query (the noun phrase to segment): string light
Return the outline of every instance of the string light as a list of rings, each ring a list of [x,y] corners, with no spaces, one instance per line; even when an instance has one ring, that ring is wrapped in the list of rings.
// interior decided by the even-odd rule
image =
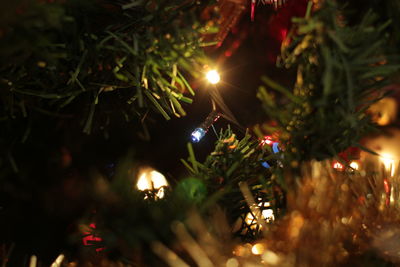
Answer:
[[[335,161],[332,163],[332,167],[337,170],[342,171],[344,168],[343,164],[339,163],[341,162]]]
[[[271,136],[265,136],[263,140],[260,141],[260,145],[262,146],[267,145],[271,146],[273,153],[275,154],[280,152],[279,145],[279,143],[274,141],[273,141]],[[268,168],[267,169],[271,167],[269,163],[266,161],[264,161],[260,163],[264,168]]]
[[[260,210],[257,211],[261,213],[261,218],[265,220],[267,223],[271,222],[275,220],[275,218],[273,210],[268,208],[269,206],[270,208],[270,202],[260,202],[258,205],[259,208],[260,206]],[[252,212],[248,212],[250,213],[247,213],[245,218],[244,220],[246,224],[250,226],[250,230],[251,229],[255,230],[259,226],[261,230],[261,225],[258,226],[257,221]]]
[[[357,170],[359,169],[359,165],[356,161],[352,161],[349,165],[352,169]]]
[[[254,255],[260,255],[264,252],[265,248],[263,244],[262,243],[258,243],[254,245],[253,245],[251,250]]]
[[[207,72],[206,77],[208,81],[212,84],[216,84],[220,81],[220,77],[219,73],[215,70],[211,70]]]
[[[204,137],[208,130],[210,126],[220,118],[220,114],[215,110],[213,110],[200,125],[200,126],[195,129],[192,133],[191,135],[191,139],[193,143],[197,143]]]
[[[157,171],[151,168],[145,168],[140,171],[138,176],[137,185],[136,183],[137,188],[141,191],[153,190],[157,190],[156,195],[160,199],[164,197],[165,193],[164,188],[168,186],[169,185],[164,175]],[[146,195],[145,200],[147,197]]]
[[[395,163],[394,159],[392,155],[387,153],[382,153],[380,159],[381,161],[384,165],[386,170],[389,171],[390,171],[392,177],[394,174],[395,169],[394,167],[394,163]]]
[[[200,128],[197,128],[192,132],[191,137],[192,142],[197,143],[205,136],[206,132],[204,129],[199,127]]]
[[[265,136],[263,140],[260,141],[260,143],[262,146],[267,145],[271,145],[275,142],[273,141],[271,136]]]

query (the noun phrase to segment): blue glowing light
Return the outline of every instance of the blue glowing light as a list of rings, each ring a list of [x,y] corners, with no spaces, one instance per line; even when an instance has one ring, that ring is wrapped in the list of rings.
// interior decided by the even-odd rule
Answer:
[[[206,132],[203,128],[197,128],[192,132],[191,137],[192,142],[197,143],[205,136]]]
[[[279,151],[279,146],[278,148],[279,143],[275,142],[274,144],[273,142],[272,149],[274,153],[278,153]]]
[[[268,168],[266,169],[270,168],[270,165],[265,161],[260,163],[262,164],[261,165],[266,168]]]

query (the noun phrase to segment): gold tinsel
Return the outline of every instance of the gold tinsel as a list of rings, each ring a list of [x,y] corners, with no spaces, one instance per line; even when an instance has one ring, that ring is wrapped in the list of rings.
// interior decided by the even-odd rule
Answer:
[[[382,169],[371,173],[359,172],[350,169],[342,172],[333,169],[329,163],[313,162],[303,166],[300,177],[292,174],[287,174],[285,179],[296,182],[287,195],[288,206],[287,215],[276,221],[275,225],[261,228],[265,231],[265,238],[250,244],[244,244],[228,238],[222,239],[202,226],[200,232],[194,221],[200,221],[198,217],[186,225],[196,233],[197,239],[190,237],[190,244],[200,250],[207,259],[207,266],[343,266],[363,266],[363,257],[372,257],[379,262],[368,266],[379,266],[382,262],[400,264],[400,178],[398,174],[391,176],[390,172]],[[182,237],[182,233],[177,233],[181,243],[187,246],[188,240]],[[212,229],[217,229],[215,221],[210,223]],[[208,236],[212,242],[206,242],[203,236]],[[214,251],[213,255],[207,253],[207,251]],[[218,219],[223,222],[223,215]]]

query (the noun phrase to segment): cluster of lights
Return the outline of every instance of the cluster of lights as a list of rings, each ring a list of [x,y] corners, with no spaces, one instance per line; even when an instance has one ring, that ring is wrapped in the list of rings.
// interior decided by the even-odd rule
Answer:
[[[339,171],[343,171],[345,168],[345,166],[341,163],[338,161],[333,161],[332,163],[332,167],[337,170]],[[349,167],[353,170],[359,170],[359,163],[356,161],[351,161],[349,165]]]
[[[261,140],[260,143],[261,146],[268,145],[272,147],[273,154],[274,153],[278,153],[280,151],[279,148],[279,143],[275,141],[273,141],[271,136],[265,136],[264,139]]]
[[[280,152],[279,145],[279,143],[273,140],[271,136],[266,136],[260,141],[260,145],[263,146],[267,145],[271,146],[273,153],[275,154],[279,152]],[[263,161],[262,163],[261,161],[261,165],[267,169],[271,167],[267,161]]]
[[[258,242],[254,244],[246,243],[247,244],[237,246],[234,250],[233,253],[236,257],[244,257],[246,258],[252,256],[250,255],[260,256],[263,264],[266,264],[266,266],[280,266],[277,264],[279,264],[281,260],[280,256],[271,250],[268,249],[265,243],[266,242]],[[239,265],[239,261],[235,258],[230,258],[227,262],[226,266],[229,267],[238,267]]]

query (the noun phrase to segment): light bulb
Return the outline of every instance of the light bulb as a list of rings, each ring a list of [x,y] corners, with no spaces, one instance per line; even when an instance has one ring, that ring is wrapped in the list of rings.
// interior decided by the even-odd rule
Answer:
[[[197,143],[205,136],[206,132],[204,129],[199,127],[200,128],[197,128],[192,132],[191,137],[192,142]]]
[[[208,81],[212,84],[216,84],[220,81],[220,77],[219,73],[215,70],[211,70],[207,72],[206,77]]]
[[[389,171],[390,171],[392,177],[394,175],[395,167],[395,161],[392,155],[388,153],[382,153],[380,159],[381,161],[384,165],[386,170]]]
[[[349,166],[355,170],[358,170],[359,169],[359,165],[356,161],[352,161]]]
[[[165,192],[164,187],[168,187],[168,183],[164,175],[159,172],[155,170],[150,168],[147,168],[140,171],[136,186],[140,191],[153,190],[158,190],[156,194],[158,198],[163,198],[165,194]]]

